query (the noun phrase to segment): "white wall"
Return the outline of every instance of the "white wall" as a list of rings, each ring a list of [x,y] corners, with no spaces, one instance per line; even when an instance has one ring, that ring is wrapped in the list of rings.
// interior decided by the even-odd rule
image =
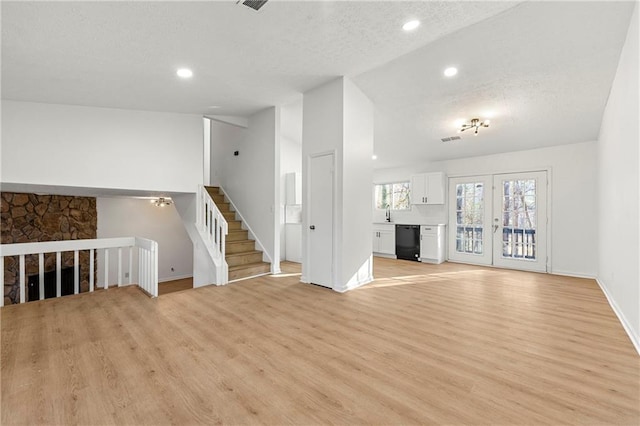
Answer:
[[[193,245],[174,206],[157,207],[148,200],[133,198],[99,198],[97,200],[97,238],[103,238],[137,236],[154,240],[158,243],[158,276],[160,282],[193,276]],[[114,249],[110,252],[109,285],[117,284],[117,253]],[[128,272],[128,254],[125,250],[123,254],[123,272]],[[134,266],[133,283],[137,281],[137,262],[134,254]],[[99,264],[99,271],[104,271],[104,260],[101,254],[98,258]],[[101,287],[104,283],[104,275],[100,272],[98,283]],[[127,282],[127,278],[123,278],[123,282]]]
[[[361,271],[361,267],[368,264],[371,260],[372,252],[372,216],[370,207],[372,203],[372,193],[370,189],[373,176],[373,165],[374,115],[373,104],[359,88],[346,77],[344,81],[344,135],[342,160],[343,164],[342,177],[342,202],[343,210],[341,235],[342,239],[342,255],[341,259],[342,282],[348,286],[356,285],[362,278],[366,279],[367,271]],[[353,276],[364,273],[364,277]]]
[[[276,179],[280,178],[276,171],[276,136],[279,125],[276,121],[277,113],[275,108],[268,108],[249,117],[249,127],[245,129],[234,125],[213,121],[211,123],[212,148],[211,153],[212,179],[214,183],[222,186],[255,234],[255,236],[263,245],[265,252],[269,259],[279,262],[280,242],[275,230],[275,222],[278,217],[280,205],[276,201]],[[233,155],[234,151],[240,151],[238,156]]]
[[[639,123],[639,48],[639,6],[636,4],[624,47],[621,54],[616,74],[602,121],[597,150],[599,210],[598,280],[635,345],[640,353],[640,272],[639,228],[640,216],[639,206],[640,180],[639,142],[640,138]]]
[[[307,250],[309,213],[307,208],[310,195],[307,176],[310,155],[335,151],[336,167],[334,174],[336,185],[334,212],[334,290],[344,291],[372,280],[371,255],[372,251],[371,196],[373,137],[373,107],[370,100],[347,78],[339,78],[305,93],[303,101],[303,141],[302,145],[303,163],[303,175],[302,280],[309,281],[308,275],[310,258]],[[323,267],[331,267],[330,259],[324,259]],[[314,266],[318,268],[317,259],[313,259]]]
[[[302,100],[281,107],[280,156],[280,191],[281,209],[280,237],[280,259],[301,262],[301,224],[284,224],[284,207],[286,196],[286,185],[285,178],[288,173],[296,173],[301,177],[302,165]],[[298,180],[295,185],[300,187],[302,183]]]
[[[551,250],[551,273],[595,277],[597,273],[598,222],[596,182],[596,142],[586,142],[532,150],[437,162],[400,169],[386,169],[376,170],[374,174],[374,183],[381,183],[408,180],[412,173],[435,171],[444,171],[448,176],[484,174],[551,169],[550,228]],[[392,220],[397,223],[422,224],[447,223],[447,205],[442,206],[413,206],[411,212],[392,212]],[[384,222],[384,212],[374,210],[374,222]]]
[[[2,100],[2,112],[1,181],[6,183],[27,184],[43,184],[74,187],[109,188],[172,192],[194,192],[203,179],[203,138],[202,117],[195,115],[180,114],[10,101]]]

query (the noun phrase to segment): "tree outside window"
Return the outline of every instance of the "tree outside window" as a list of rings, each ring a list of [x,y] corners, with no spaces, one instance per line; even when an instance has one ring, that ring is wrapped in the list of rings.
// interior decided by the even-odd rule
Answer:
[[[385,210],[388,208],[392,210],[410,210],[410,200],[409,196],[410,190],[409,182],[400,182],[396,183],[378,184],[374,185],[374,189],[375,205],[377,209]]]

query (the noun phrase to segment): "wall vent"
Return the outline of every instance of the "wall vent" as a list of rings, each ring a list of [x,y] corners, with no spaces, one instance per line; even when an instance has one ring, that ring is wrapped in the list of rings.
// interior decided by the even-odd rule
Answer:
[[[267,3],[268,0],[246,0],[242,2],[242,4],[257,11],[263,6]]]
[[[452,136],[450,137],[446,137],[441,139],[442,142],[447,142],[452,141],[459,140],[462,138],[459,136]]]

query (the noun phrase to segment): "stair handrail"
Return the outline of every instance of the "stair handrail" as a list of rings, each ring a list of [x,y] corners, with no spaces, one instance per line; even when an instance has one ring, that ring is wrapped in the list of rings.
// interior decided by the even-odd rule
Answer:
[[[226,236],[228,233],[228,223],[204,185],[199,185],[198,189],[196,223],[206,245],[217,267],[218,284],[226,284],[228,280],[228,266],[225,258],[226,244]]]

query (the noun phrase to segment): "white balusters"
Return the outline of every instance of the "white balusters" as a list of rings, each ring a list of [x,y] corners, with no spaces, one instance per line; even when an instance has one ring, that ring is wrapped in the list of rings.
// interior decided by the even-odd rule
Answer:
[[[61,252],[57,251],[59,252],[56,252],[56,297],[61,297]]]
[[[25,275],[25,256],[24,254],[19,256],[19,297],[20,303],[24,303],[25,301],[25,280],[26,282]]]
[[[89,270],[90,268],[89,277],[89,291],[92,292],[94,291],[94,285],[95,287],[94,278],[94,272],[95,266],[94,268],[95,258],[95,254],[94,256],[95,251],[94,249],[90,249],[90,261]]]
[[[45,268],[44,261],[44,253],[39,253],[39,299],[44,301],[45,295],[44,271]]]
[[[88,271],[89,291],[93,292],[97,285],[96,281],[97,273],[95,266],[96,254],[98,249],[104,250],[104,289],[109,287],[110,249],[117,249],[117,287],[124,285],[123,273],[124,269],[122,251],[126,247],[129,251],[128,262],[128,284],[132,284],[132,278],[134,271],[134,248],[138,253],[138,272],[139,282],[136,284],[153,297],[158,297],[158,246],[155,241],[134,237],[122,238],[99,239],[89,240],[55,241],[36,243],[25,243],[0,245],[0,283],[5,284],[4,280],[5,276],[4,265],[6,256],[19,256],[17,283],[19,290],[18,300],[23,304],[26,300],[27,283],[26,268],[26,256],[38,255],[39,300],[45,299],[48,283],[45,282],[45,253],[55,253],[55,292],[57,297],[62,296],[63,278],[63,252],[73,252],[73,294],[81,293],[81,279],[80,250],[89,250],[89,264]],[[0,302],[0,306],[4,306],[4,296]],[[68,278],[65,271],[65,287]]]
[[[80,292],[79,285],[79,251],[75,249],[74,254],[74,294],[78,294]]]

